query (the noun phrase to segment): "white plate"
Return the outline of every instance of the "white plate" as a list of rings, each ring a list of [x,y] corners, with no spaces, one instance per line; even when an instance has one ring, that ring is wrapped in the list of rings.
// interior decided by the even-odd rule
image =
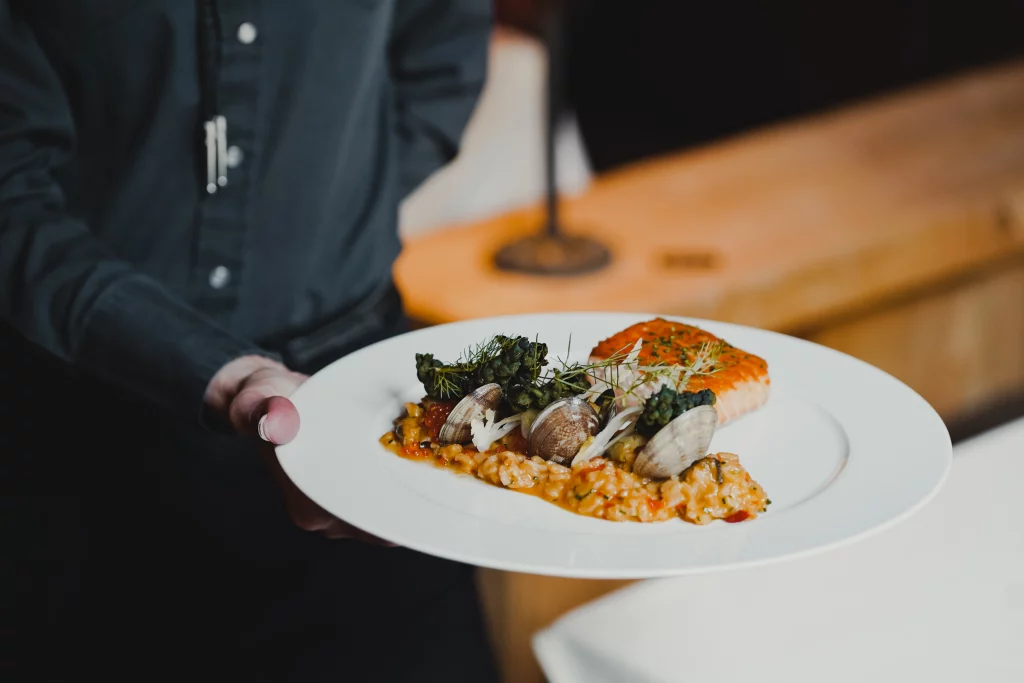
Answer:
[[[773,501],[767,513],[745,523],[698,526],[678,520],[650,524],[618,523],[576,515],[537,498],[490,485],[475,478],[401,458],[385,450],[377,441],[401,412],[403,402],[422,399],[423,389],[415,377],[414,353],[428,352],[449,363],[467,346],[499,333],[540,337],[554,355],[563,355],[572,336],[573,360],[585,359],[592,347],[615,332],[655,315],[568,313],[478,319],[423,329],[367,347],[334,363],[312,377],[292,396],[302,419],[296,440],[277,450],[283,468],[301,490],[331,513],[377,536],[429,554],[490,568],[558,576],[600,578],[643,578],[694,573],[764,563],[833,548],[878,531],[915,512],[938,491],[951,465],[951,442],[943,422],[926,401],[893,377],[852,357],[809,342],[762,330],[702,320],[670,318],[699,326],[766,360],[772,384],[766,406],[719,430],[712,443],[711,451],[733,451]]]

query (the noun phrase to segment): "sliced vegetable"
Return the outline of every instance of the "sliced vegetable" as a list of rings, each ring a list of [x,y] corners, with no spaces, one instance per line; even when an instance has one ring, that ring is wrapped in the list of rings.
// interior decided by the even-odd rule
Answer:
[[[478,418],[471,421],[472,443],[477,450],[482,453],[486,451],[498,440],[516,428],[522,418],[520,413],[495,422],[495,410],[487,409],[482,419]]]
[[[634,416],[641,412],[642,408],[635,406],[624,410],[617,414],[609,420],[607,425],[585,446],[576,455],[572,461],[573,465],[593,459],[604,454],[613,441],[618,432],[631,428],[635,420]]]

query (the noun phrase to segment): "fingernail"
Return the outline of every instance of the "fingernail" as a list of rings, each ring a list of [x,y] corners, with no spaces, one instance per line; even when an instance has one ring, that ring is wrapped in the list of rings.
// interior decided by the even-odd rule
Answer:
[[[268,415],[264,414],[260,419],[257,426],[259,436],[263,440],[268,442],[270,441],[265,432],[265,424],[267,420]]]

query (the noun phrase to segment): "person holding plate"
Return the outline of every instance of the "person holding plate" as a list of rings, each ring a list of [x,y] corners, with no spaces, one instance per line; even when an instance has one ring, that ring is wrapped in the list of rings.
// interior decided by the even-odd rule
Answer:
[[[72,3],[55,0],[0,0],[0,362],[4,387],[5,502],[16,564],[9,586],[22,610],[8,611],[29,651],[43,642],[61,655],[32,660],[34,672],[45,681],[102,672],[106,678],[348,681],[495,680],[470,568],[383,544],[328,514],[300,493],[282,473],[272,448],[295,437],[300,418],[287,397],[308,375],[357,348],[403,331],[407,322],[389,270],[400,249],[396,223],[399,202],[454,155],[485,78],[491,9],[485,0],[352,0],[309,2],[220,0]]]

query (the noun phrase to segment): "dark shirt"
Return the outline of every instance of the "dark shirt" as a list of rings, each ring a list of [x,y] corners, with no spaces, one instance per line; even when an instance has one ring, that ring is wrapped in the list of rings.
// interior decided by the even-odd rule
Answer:
[[[243,354],[274,348],[272,341],[316,329],[382,286],[398,253],[397,210],[401,199],[454,155],[484,80],[491,11],[485,0],[0,0],[0,317],[11,328],[69,364],[181,413],[197,415],[209,380],[223,364]]]

